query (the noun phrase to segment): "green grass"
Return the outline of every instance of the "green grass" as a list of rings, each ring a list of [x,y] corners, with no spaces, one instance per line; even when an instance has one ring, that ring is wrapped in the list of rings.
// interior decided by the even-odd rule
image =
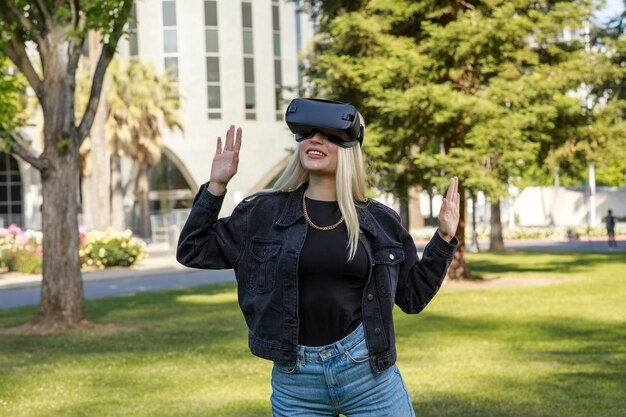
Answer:
[[[502,254],[472,254],[469,260],[474,272],[492,278],[503,276],[523,282],[520,286],[477,285],[467,287],[445,286],[424,313],[410,317],[396,310],[396,329],[400,367],[418,416],[473,417],[517,416],[522,417],[624,417],[626,377],[626,262],[624,254],[544,254],[515,252]],[[239,311],[234,285],[214,285],[196,288],[89,301],[87,305],[88,315],[93,321],[142,324],[141,329],[126,332],[52,336],[24,336],[0,335],[0,416],[208,416],[270,416],[270,362],[253,357],[248,351],[245,324]],[[0,328],[25,323],[35,308],[0,310]],[[553,278],[554,285],[532,285],[546,278]]]

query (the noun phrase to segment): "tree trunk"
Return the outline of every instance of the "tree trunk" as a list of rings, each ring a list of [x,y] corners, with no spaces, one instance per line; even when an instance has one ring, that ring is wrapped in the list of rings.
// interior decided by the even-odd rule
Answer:
[[[501,252],[505,250],[503,238],[503,233],[501,220],[500,203],[500,199],[496,199],[491,201],[491,209],[490,224],[491,230],[490,247],[490,251],[495,252]]]
[[[43,199],[42,212],[43,251],[41,296],[38,310],[30,324],[34,329],[42,332],[71,330],[78,327],[85,322],[84,298],[79,251],[78,213],[79,153],[79,132],[74,123],[74,102],[75,80],[74,74],[68,74],[68,55],[61,49],[46,49],[41,52],[45,57],[43,95],[41,101],[44,117],[44,151],[40,158],[41,163],[42,195]],[[61,45],[65,33],[61,30],[51,34],[51,45]]]
[[[432,187],[428,187],[427,191],[429,198],[429,211],[428,224],[431,226],[436,225],[436,220],[433,211],[433,187],[431,186]]]
[[[408,200],[404,198],[400,198],[399,201],[399,214],[401,219],[401,223],[404,228],[408,230],[409,230],[410,215],[409,212],[409,202]]]
[[[148,164],[144,161],[140,166],[138,182],[138,199],[140,207],[139,213],[140,221],[140,235],[144,238],[150,238],[150,231],[149,194],[148,171]]]
[[[74,328],[85,320],[83,285],[80,267],[78,223],[78,151],[75,144],[76,138],[71,137],[66,148],[59,149],[53,145],[46,147],[46,168],[42,175],[43,213],[42,218],[43,228],[43,275],[39,308],[31,323],[34,327],[49,330],[64,330]],[[47,135],[62,137],[60,132],[47,132]],[[63,106],[58,106],[57,115],[62,113]]]
[[[447,278],[452,280],[471,279],[472,277],[469,267],[466,261],[465,229],[467,216],[466,203],[466,192],[464,187],[459,183],[460,205],[460,218],[456,236],[458,240],[458,246],[448,271]]]
[[[420,196],[421,188],[417,186],[409,188],[409,224],[410,228],[406,230],[409,230],[424,227],[424,219],[421,212]]]
[[[91,175],[89,181],[91,191],[92,201],[91,208],[92,212],[91,217],[93,227],[100,229],[105,229],[111,225],[111,206],[110,161],[108,144],[107,144],[105,131],[106,117],[106,109],[105,100],[102,99],[102,93],[90,133],[91,150],[88,156],[91,160]],[[89,51],[92,74],[96,67],[98,59],[101,53],[100,36],[97,32],[91,31],[89,34]],[[107,90],[103,85],[103,91]]]
[[[80,210],[82,213],[82,220],[81,224],[88,229],[92,229],[94,227],[93,214],[94,216],[93,203],[93,197],[91,179],[91,174],[87,175],[83,175],[82,178],[81,185],[82,191],[80,203]]]
[[[122,184],[121,163],[121,157],[117,154],[113,154],[111,157],[111,189],[112,224],[115,229],[120,230],[126,229],[125,213],[124,208],[124,188]]]

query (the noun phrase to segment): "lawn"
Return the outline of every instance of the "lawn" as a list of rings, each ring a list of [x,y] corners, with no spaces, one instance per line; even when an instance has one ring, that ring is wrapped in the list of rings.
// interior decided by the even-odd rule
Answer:
[[[522,417],[624,417],[626,408],[626,257],[622,254],[544,254],[515,252],[502,254],[472,254],[469,260],[474,272],[489,279],[487,283],[467,285],[447,284],[422,315],[408,316],[396,310],[398,361],[418,416],[473,417],[517,416]],[[237,417],[270,415],[270,362],[253,357],[248,351],[245,324],[237,306],[235,286],[226,284],[91,301],[87,302],[88,317],[97,322],[139,324],[141,328],[128,331],[55,336],[26,336],[0,335],[0,416],[14,417],[73,416],[202,416]],[[34,308],[0,310],[0,328],[21,324],[32,315]]]

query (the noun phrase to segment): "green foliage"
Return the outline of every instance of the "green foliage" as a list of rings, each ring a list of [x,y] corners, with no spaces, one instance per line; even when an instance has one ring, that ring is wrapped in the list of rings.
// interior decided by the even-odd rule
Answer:
[[[446,175],[457,174],[470,191],[483,191],[495,199],[506,195],[510,177],[520,181],[541,182],[551,177],[556,166],[564,178],[579,178],[590,161],[602,161],[603,166],[619,167],[606,172],[620,171],[623,165],[613,151],[626,149],[626,127],[617,110],[624,105],[608,88],[594,93],[593,97],[604,97],[588,109],[583,94],[604,79],[619,79],[624,71],[607,56],[605,49],[587,49],[582,31],[598,2],[585,0],[567,1],[539,1],[444,2],[396,0],[370,0],[353,7],[343,2],[317,1],[322,32],[309,56],[308,76],[315,83],[311,93],[351,102],[358,106],[368,122],[364,149],[376,174],[374,180],[379,187],[400,195],[411,185],[445,188]]]
[[[0,144],[3,152],[8,152],[11,148],[8,134],[12,133],[19,127],[24,124],[24,119],[23,115],[25,102],[24,96],[25,84],[23,77],[16,72],[15,68],[11,65],[9,60],[4,57],[0,50],[0,101],[2,104],[0,106]]]
[[[22,40],[27,41],[35,41],[41,29],[45,29],[47,24],[52,24],[56,26],[65,28],[68,38],[76,37],[84,40],[89,30],[96,30],[101,32],[103,40],[107,38],[114,50],[117,42],[124,31],[124,26],[130,15],[134,0],[93,0],[78,2],[67,0],[11,0],[16,8],[33,27],[37,29],[36,33],[28,30],[15,21],[15,16],[7,10],[4,11],[4,18],[0,20],[0,39],[9,40],[12,33],[19,33]],[[80,12],[80,18],[85,20],[79,24],[75,19],[75,12]],[[4,46],[0,40],[0,49]],[[42,13],[42,6],[46,9]]]
[[[111,228],[105,231],[94,231],[88,232],[79,252],[84,265],[88,267],[94,267],[100,269],[117,266],[124,267],[128,267],[144,257],[145,244],[132,236],[132,232],[128,230],[121,232]]]
[[[61,139],[57,141],[55,145],[58,150],[61,150],[66,149],[69,147],[70,143],[69,139]]]
[[[111,229],[104,231],[91,231],[87,233],[81,230],[79,234],[81,244],[79,254],[83,267],[102,269],[110,267],[127,267],[144,258],[145,243],[133,237],[131,230],[117,231]],[[24,231],[12,224],[8,229],[0,228],[0,270],[36,274],[42,272],[42,233],[30,230]]]

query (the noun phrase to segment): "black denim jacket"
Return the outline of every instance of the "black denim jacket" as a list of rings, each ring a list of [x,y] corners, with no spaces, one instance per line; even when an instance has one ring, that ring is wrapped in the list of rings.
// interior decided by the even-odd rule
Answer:
[[[207,269],[234,269],[238,285],[238,300],[249,330],[249,345],[251,352],[257,356],[289,365],[296,364],[298,339],[298,259],[306,237],[307,225],[302,212],[301,203],[306,184],[293,192],[264,192],[248,197],[237,206],[230,217],[217,220],[224,196],[213,196],[204,184],[196,195],[190,215],[180,235],[177,251],[177,261],[189,267]],[[394,364],[396,359],[395,338],[392,311],[395,302],[405,313],[418,313],[427,305],[439,288],[446,274],[458,242],[455,237],[449,244],[436,233],[427,246],[420,261],[412,238],[401,225],[397,212],[372,199],[356,206],[361,229],[360,240],[366,251],[370,265],[370,271],[362,298],[362,314],[371,366],[378,373]]]

